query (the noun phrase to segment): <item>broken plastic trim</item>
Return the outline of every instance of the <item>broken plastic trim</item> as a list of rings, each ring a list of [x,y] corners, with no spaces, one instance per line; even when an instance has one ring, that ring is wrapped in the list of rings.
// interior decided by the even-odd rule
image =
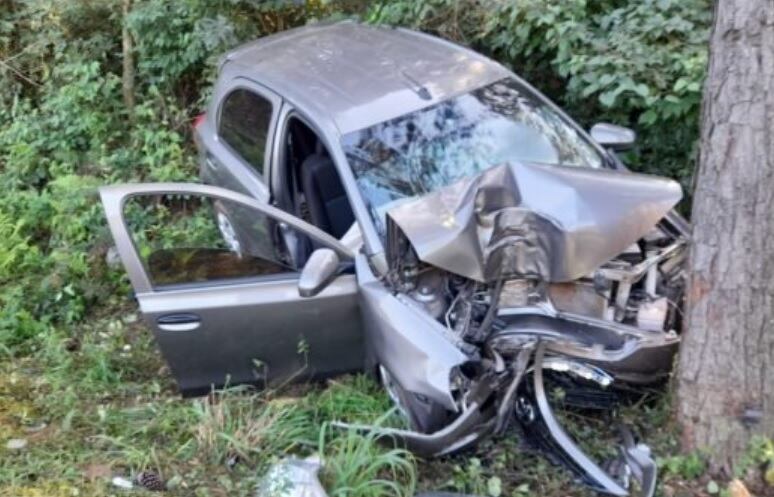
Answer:
[[[546,344],[542,341],[537,347],[535,355],[533,381],[534,385],[534,396],[542,421],[556,445],[554,447],[562,451],[562,460],[566,461],[571,469],[576,468],[582,472],[584,477],[592,486],[595,490],[612,495],[621,496],[628,495],[629,491],[595,463],[583,452],[576,445],[559,424],[553,413],[548,402],[543,381],[544,359]],[[626,427],[620,427],[622,442],[620,449],[622,460],[640,487],[639,497],[652,497],[655,491],[657,471],[648,446],[644,444],[636,444],[633,435]]]
[[[511,410],[502,407],[513,404],[514,396],[511,390],[522,382],[523,373],[533,372],[532,399],[526,403],[534,402],[538,413],[530,412],[525,429],[543,440],[543,449],[557,456],[556,460],[578,475],[586,483],[598,492],[621,497],[629,495],[627,482],[619,482],[588,457],[574,442],[558,422],[549,404],[543,379],[543,370],[547,369],[572,374],[607,387],[613,379],[597,368],[559,358],[545,358],[547,342],[537,342],[532,369],[526,367],[533,347],[524,348],[519,355],[512,379],[502,401],[501,409],[483,408],[495,390],[496,381],[484,379],[477,384],[467,407],[456,420],[443,429],[431,434],[420,433],[415,431],[383,427],[336,422],[332,423],[335,427],[376,434],[381,438],[389,439],[422,457],[435,457],[451,453],[473,444],[492,433],[502,433],[507,427],[505,416],[510,416]],[[618,461],[626,469],[626,480],[631,475],[638,483],[640,488],[639,497],[652,497],[655,491],[657,470],[647,445],[635,442],[634,436],[627,428],[620,427],[622,441]],[[523,406],[521,397],[516,403],[522,410],[531,408]],[[539,423],[530,427],[530,423]]]
[[[413,453],[422,457],[435,457],[451,453],[473,444],[490,434],[493,430],[496,417],[482,407],[485,402],[492,394],[492,390],[487,381],[479,383],[479,388],[475,393],[468,406],[453,422],[444,428],[432,434],[419,433],[415,431],[368,425],[362,425],[339,422],[332,422],[333,426],[343,429],[353,429],[360,432],[376,434],[380,438],[391,439]]]
[[[622,457],[628,467],[631,471],[632,475],[640,486],[640,497],[652,497],[655,492],[657,477],[657,467],[651,455],[650,447],[642,443],[636,443],[633,435],[627,427],[620,427],[622,443],[620,448]]]
[[[598,491],[622,497],[628,495],[628,491],[614,480],[582,451],[576,445],[559,424],[550,407],[545,391],[543,380],[543,364],[546,346],[544,342],[540,342],[537,347],[533,375],[535,400],[543,421],[551,436],[561,449],[596,485]]]
[[[260,481],[256,490],[256,497],[329,497],[318,478],[318,473],[322,466],[321,461],[315,457],[311,457],[304,460],[293,458],[284,459],[270,467],[266,474]]]

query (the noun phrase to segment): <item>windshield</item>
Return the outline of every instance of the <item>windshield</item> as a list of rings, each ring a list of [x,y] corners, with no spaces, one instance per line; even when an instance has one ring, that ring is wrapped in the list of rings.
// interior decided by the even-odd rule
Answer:
[[[476,175],[489,168],[507,162],[524,162],[594,168],[601,167],[603,160],[597,150],[562,117],[515,79],[505,79],[468,93],[398,118],[347,134],[342,139],[344,149],[360,190],[380,233],[384,234],[384,212],[401,200],[421,195],[439,189],[463,178]]]

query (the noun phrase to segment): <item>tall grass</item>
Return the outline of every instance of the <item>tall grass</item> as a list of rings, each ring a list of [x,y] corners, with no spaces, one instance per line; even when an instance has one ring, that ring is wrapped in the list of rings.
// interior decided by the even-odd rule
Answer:
[[[413,457],[403,449],[382,447],[375,434],[361,434],[353,430],[341,434],[324,424],[320,431],[318,451],[323,455],[324,468],[322,474],[322,480],[326,489],[331,497],[407,497],[412,496],[416,485],[416,469]]]
[[[269,393],[254,393],[243,387],[235,387],[224,390],[213,392],[209,397],[195,401],[195,407],[198,419],[193,431],[201,456],[215,463],[222,462],[229,458],[238,457],[244,462],[253,465],[271,458],[271,456],[279,457],[297,450],[303,445],[303,441],[310,428],[309,415],[299,407],[298,402],[291,400],[272,400]]]

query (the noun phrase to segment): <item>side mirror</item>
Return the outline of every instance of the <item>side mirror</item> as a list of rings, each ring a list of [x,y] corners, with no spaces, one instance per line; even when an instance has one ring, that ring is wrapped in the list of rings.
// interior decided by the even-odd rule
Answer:
[[[636,133],[631,129],[613,124],[607,123],[598,123],[591,127],[590,133],[591,137],[601,146],[618,151],[625,150],[632,147],[636,139]]]
[[[313,252],[304,266],[301,273],[298,285],[299,295],[302,297],[310,297],[314,296],[324,289],[331,280],[336,276],[340,261],[338,254],[334,251],[328,248],[319,248]]]

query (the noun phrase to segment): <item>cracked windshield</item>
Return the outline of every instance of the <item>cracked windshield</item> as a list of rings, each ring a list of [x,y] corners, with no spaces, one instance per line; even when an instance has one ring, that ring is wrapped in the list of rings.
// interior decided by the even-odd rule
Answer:
[[[508,162],[527,162],[541,164],[599,168],[603,161],[597,150],[557,113],[514,79],[505,79],[419,111],[348,134],[343,137],[343,146],[362,194],[380,232],[384,235],[384,213],[400,201],[436,190],[463,178],[473,176],[491,167]]]

